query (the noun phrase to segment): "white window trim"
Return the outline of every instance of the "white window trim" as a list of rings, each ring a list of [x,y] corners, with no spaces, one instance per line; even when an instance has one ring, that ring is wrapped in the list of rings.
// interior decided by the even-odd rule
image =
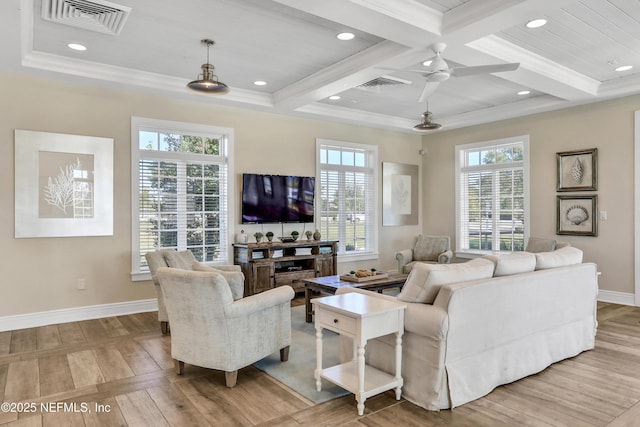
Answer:
[[[131,262],[132,267],[131,276],[131,281],[140,281],[151,280],[151,274],[147,271],[140,271],[137,265],[139,258],[139,199],[139,162],[140,158],[139,139],[139,130],[146,128],[156,131],[184,134],[194,133],[215,134],[221,134],[226,136],[225,152],[220,153],[227,158],[227,192],[228,196],[227,211],[227,223],[226,238],[229,243],[234,242],[235,228],[235,209],[236,201],[234,163],[233,155],[234,151],[234,129],[230,128],[146,118],[132,116],[131,121],[131,230],[132,243]],[[226,247],[228,260],[233,260],[232,246],[230,244]],[[157,152],[151,154],[160,158],[171,156],[167,153]]]
[[[464,163],[464,152],[467,150],[499,145],[506,145],[523,142],[523,150],[524,200],[524,213],[525,217],[524,232],[524,238],[525,246],[530,234],[530,224],[531,220],[530,211],[530,164],[529,135],[523,135],[514,137],[459,145],[455,145],[455,219],[456,241],[456,257],[464,259],[470,259],[489,254],[501,253],[506,251],[492,251],[482,250],[460,249],[462,236],[460,232],[461,208],[461,198],[462,196],[460,188],[461,170]],[[496,168],[502,168],[499,164]]]
[[[371,153],[370,156],[374,158],[369,160],[370,168],[372,172],[373,186],[372,192],[375,200],[370,200],[365,211],[372,212],[371,217],[374,225],[370,228],[371,232],[371,250],[367,252],[361,253],[347,254],[343,252],[338,252],[337,263],[342,263],[371,260],[379,260],[378,230],[379,183],[378,160],[378,147],[374,145],[363,144],[337,140],[321,139],[316,139],[316,177],[315,181],[316,185],[315,191],[316,197],[315,210],[316,226],[319,227],[319,221],[321,221],[319,196],[321,195],[321,179],[320,172],[322,167],[319,154],[321,145],[335,145],[364,150]]]

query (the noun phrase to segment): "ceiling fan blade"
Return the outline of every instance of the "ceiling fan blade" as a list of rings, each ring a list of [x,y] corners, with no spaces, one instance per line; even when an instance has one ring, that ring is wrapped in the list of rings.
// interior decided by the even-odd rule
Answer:
[[[478,66],[474,66],[454,68],[451,69],[451,76],[462,77],[480,74],[487,74],[499,72],[503,72],[516,70],[520,64],[518,63],[507,63],[505,64],[498,64]]]
[[[420,103],[424,102],[428,96],[429,96],[435,91],[439,84],[439,82],[427,82],[425,85],[421,94],[418,101]]]

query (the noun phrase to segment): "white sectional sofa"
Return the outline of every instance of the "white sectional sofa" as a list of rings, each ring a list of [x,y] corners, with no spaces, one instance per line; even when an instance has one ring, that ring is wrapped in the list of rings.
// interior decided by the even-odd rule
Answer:
[[[337,292],[361,292],[380,298],[389,298],[407,303],[403,341],[402,374],[404,379],[403,398],[429,410],[453,408],[488,394],[496,387],[541,371],[553,363],[594,348],[596,329],[597,266],[592,263],[582,263],[582,251],[569,246],[552,252],[535,253],[517,253],[500,256],[489,256],[458,264],[427,264],[413,269],[401,293],[396,297],[344,287]],[[369,341],[366,347],[367,363],[390,373],[394,372],[394,337],[389,336]],[[348,338],[342,338],[342,358],[348,361],[352,356],[352,344]]]

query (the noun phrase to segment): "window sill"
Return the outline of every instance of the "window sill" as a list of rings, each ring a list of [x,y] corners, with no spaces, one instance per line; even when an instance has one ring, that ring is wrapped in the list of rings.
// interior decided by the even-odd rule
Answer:
[[[361,261],[371,260],[375,260],[379,259],[379,254],[375,253],[367,252],[368,253],[356,254],[338,254],[337,261],[339,263],[343,263]]]
[[[149,272],[132,272],[131,275],[131,281],[135,282],[142,281],[147,281],[152,280],[151,273]]]

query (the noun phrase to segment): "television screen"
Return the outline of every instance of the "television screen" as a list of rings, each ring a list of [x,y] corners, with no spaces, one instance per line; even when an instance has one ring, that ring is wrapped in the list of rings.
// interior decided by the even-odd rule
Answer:
[[[276,223],[293,222],[308,223],[314,221],[314,200],[315,178],[310,177],[252,174],[243,174],[242,201],[242,223]]]

